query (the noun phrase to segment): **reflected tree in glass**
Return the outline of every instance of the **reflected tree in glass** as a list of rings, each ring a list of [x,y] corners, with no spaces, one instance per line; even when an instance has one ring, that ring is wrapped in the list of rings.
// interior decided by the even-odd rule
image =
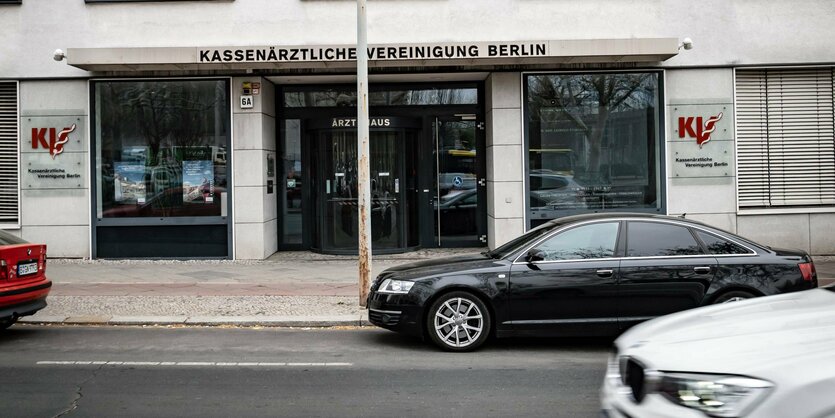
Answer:
[[[589,176],[600,176],[601,168],[601,150],[608,123],[613,113],[623,111],[647,109],[654,106],[657,82],[657,76],[652,73],[630,73],[614,74],[601,73],[597,74],[567,75],[547,75],[530,77],[528,85],[529,97],[529,116],[531,120],[546,123],[567,120],[583,133],[587,146],[588,158],[586,171]]]

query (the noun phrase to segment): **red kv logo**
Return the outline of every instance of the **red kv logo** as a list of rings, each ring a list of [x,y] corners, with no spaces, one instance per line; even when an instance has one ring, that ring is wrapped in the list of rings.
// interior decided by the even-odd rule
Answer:
[[[679,138],[684,138],[686,135],[690,137],[695,138],[700,148],[711,139],[710,137],[711,133],[715,131],[717,122],[722,118],[723,114],[721,111],[718,115],[709,117],[703,124],[703,117],[678,117],[678,128]],[[696,123],[695,132],[693,126],[694,118]]]
[[[38,149],[38,145],[45,149],[49,149],[49,152],[53,159],[59,154],[63,153],[63,147],[69,140],[69,134],[76,130],[76,124],[72,124],[70,127],[66,127],[59,131],[55,128],[32,128],[32,149]],[[49,141],[47,144],[46,137],[47,131],[49,134]]]

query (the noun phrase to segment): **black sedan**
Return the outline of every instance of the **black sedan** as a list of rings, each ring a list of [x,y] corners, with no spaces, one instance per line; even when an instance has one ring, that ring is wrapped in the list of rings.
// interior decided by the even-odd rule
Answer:
[[[484,253],[411,263],[387,269],[378,276],[372,285],[368,300],[370,322],[381,327],[429,339],[442,348],[451,351],[469,351],[477,348],[489,337],[532,336],[614,335],[639,322],[670,313],[705,305],[802,290],[817,287],[817,277],[812,259],[806,252],[770,248],[699,222],[676,217],[640,214],[592,214],[555,219],[493,250]]]

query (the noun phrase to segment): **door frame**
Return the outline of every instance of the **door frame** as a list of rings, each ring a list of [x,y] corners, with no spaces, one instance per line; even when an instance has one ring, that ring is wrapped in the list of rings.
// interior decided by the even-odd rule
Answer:
[[[314,234],[319,233],[313,229],[315,212],[311,206],[313,194],[310,181],[312,158],[308,135],[309,129],[308,124],[311,119],[342,117],[356,117],[356,106],[324,106],[294,107],[286,106],[284,99],[286,93],[328,91],[355,91],[356,85],[340,84],[305,84],[301,85],[276,85],[276,107],[277,111],[276,148],[280,153],[276,160],[283,163],[285,142],[284,138],[286,120],[299,120],[302,139],[301,149],[302,155],[302,244],[289,244],[284,242],[283,210],[286,206],[284,199],[286,192],[286,182],[279,182],[277,190],[278,207],[277,238],[279,251],[311,250]],[[370,91],[391,91],[417,89],[441,89],[476,88],[477,98],[476,103],[436,105],[395,105],[385,106],[371,105],[370,114],[372,118],[382,114],[394,117],[421,118],[421,125],[414,135],[416,154],[413,158],[422,159],[430,149],[428,143],[432,143],[431,122],[437,116],[453,116],[459,114],[475,114],[478,125],[476,132],[479,137],[478,146],[480,178],[486,180],[486,134],[484,129],[485,119],[485,90],[483,81],[474,80],[436,83],[414,82],[392,83],[375,83],[369,86]],[[424,209],[430,202],[422,191],[432,181],[425,179],[424,171],[418,167],[417,177],[418,197],[415,201]],[[483,245],[486,245],[487,227],[487,203],[486,198],[479,200],[479,215],[480,234],[484,236]],[[418,210],[417,216],[418,228],[416,245],[413,249],[425,247],[422,231],[426,229],[423,217],[424,210]]]

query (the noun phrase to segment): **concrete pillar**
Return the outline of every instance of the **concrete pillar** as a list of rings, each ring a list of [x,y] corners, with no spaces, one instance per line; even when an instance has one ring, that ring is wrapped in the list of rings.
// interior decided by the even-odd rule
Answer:
[[[276,124],[275,91],[273,84],[264,78],[256,77],[234,77],[232,81],[233,130],[232,137],[233,196],[234,240],[234,254],[236,259],[264,259],[277,250],[277,181],[281,178],[277,175],[276,156]],[[260,95],[253,95],[253,108],[241,109],[242,86],[244,82],[261,83]],[[272,177],[268,176],[268,160],[273,164]],[[272,192],[268,191],[268,180],[273,183]]]
[[[522,124],[522,104],[521,73],[493,73],[487,78],[485,87],[486,101],[486,127],[488,226],[488,246],[492,249],[523,233],[526,228],[525,220],[524,167],[524,138]]]
[[[49,257],[91,257],[90,240],[90,186],[91,182],[88,165],[90,160],[88,114],[89,89],[87,80],[35,80],[21,82],[19,89],[20,117],[19,134],[20,163],[19,167],[20,189],[19,201],[20,209],[20,235],[29,242],[46,243]],[[32,146],[32,128],[60,130],[73,124],[77,127],[69,136],[61,154],[51,159],[48,149]],[[77,178],[48,181],[38,180],[36,175],[26,173],[29,168],[47,169],[52,168],[65,170],[67,175],[81,175]]]

